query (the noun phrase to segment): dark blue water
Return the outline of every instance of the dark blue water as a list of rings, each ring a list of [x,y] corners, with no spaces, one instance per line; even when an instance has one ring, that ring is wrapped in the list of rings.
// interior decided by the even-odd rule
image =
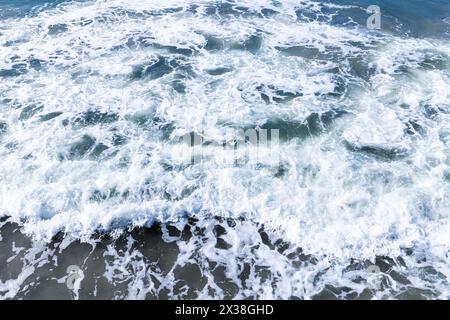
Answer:
[[[317,2],[360,6],[361,10],[350,9],[348,10],[339,10],[332,13],[338,13],[333,18],[332,24],[348,23],[349,19],[361,25],[366,25],[367,14],[362,10],[371,5],[377,5],[381,8],[382,16],[382,27],[383,31],[397,34],[403,34],[414,37],[450,37],[450,2],[445,0],[337,0],[332,1],[319,1]],[[17,18],[36,15],[41,11],[53,8],[59,4],[73,1],[57,0],[52,1],[38,0],[0,0],[0,19],[11,18]],[[334,10],[324,10],[325,15]],[[316,20],[319,17],[311,17]],[[87,0],[77,0],[83,2]]]
[[[35,0],[26,0],[22,1],[12,0],[0,0],[0,18],[16,18],[25,16],[34,13],[32,12],[40,7],[41,8],[47,4],[56,3],[47,1]],[[61,2],[63,1],[58,1]]]
[[[442,20],[450,16],[450,1],[442,0],[386,0],[382,1],[378,0],[352,0],[350,1],[335,1],[335,3],[341,3],[359,5],[363,7],[367,7],[371,5],[377,5],[381,8],[382,17],[385,23],[384,27],[391,31],[394,30],[407,33],[409,35],[418,37],[431,36],[449,36],[450,26]]]
[[[319,1],[317,2],[360,6],[362,8],[366,8],[371,5],[378,5],[381,9],[383,20],[383,29],[392,32],[402,32],[408,35],[416,37],[433,36],[450,36],[450,2],[445,0],[335,0],[333,1]],[[50,9],[61,3],[72,1],[58,0],[51,1],[39,0],[0,0],[0,18],[15,18],[22,17],[26,15],[33,15],[43,10]],[[364,26],[367,16],[363,11],[351,9],[349,10],[340,10],[338,15],[334,19],[335,22],[347,22],[349,17],[360,24]],[[447,17],[449,22],[444,21]],[[78,0],[82,2],[87,0]]]
[[[448,37],[450,33],[450,25],[443,20],[450,16],[450,2],[445,0],[397,0],[336,0],[334,1],[318,1],[322,3],[331,3],[341,5],[346,5],[359,6],[360,8],[341,9],[325,8],[324,13],[332,13],[336,14],[331,23],[338,24],[343,24],[348,23],[350,19],[355,22],[361,25],[365,25],[367,16],[364,10],[371,5],[376,5],[380,7],[382,16],[382,31],[398,34],[402,34],[414,37],[424,37],[428,36],[437,37]]]
[[[365,8],[371,5],[379,5],[384,16],[389,19],[398,19],[399,22],[404,23],[406,28],[411,30],[412,33],[418,35],[428,30],[430,32],[434,31],[438,33],[449,27],[441,21],[450,16],[450,2],[445,0],[336,0],[332,1],[317,1],[324,3],[346,4],[357,5]],[[51,1],[41,0],[0,0],[0,17],[3,18],[17,17],[32,14],[44,8],[51,8],[61,3],[72,1],[58,0]],[[364,21],[356,17],[351,17],[357,20]],[[361,19],[364,16],[360,13],[358,13]],[[78,0],[82,2],[87,0]]]

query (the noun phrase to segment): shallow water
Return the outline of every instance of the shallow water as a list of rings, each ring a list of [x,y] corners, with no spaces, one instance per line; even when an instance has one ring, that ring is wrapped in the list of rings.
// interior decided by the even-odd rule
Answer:
[[[115,0],[103,1],[2,1],[0,5],[0,212],[3,217],[0,232],[0,298],[156,299],[198,298],[367,299],[449,298],[450,194],[450,90],[450,6],[447,1],[219,1],[186,0],[154,1]],[[237,149],[235,161],[227,162],[231,141],[240,139],[239,128],[278,129],[280,143]],[[372,4],[381,6],[382,30],[367,30],[365,9]],[[78,265],[82,274],[74,290],[67,289],[67,267]],[[192,148],[180,141],[187,135],[204,138],[204,146]],[[245,160],[248,155],[258,155],[255,162]],[[227,136],[228,149],[222,145]]]

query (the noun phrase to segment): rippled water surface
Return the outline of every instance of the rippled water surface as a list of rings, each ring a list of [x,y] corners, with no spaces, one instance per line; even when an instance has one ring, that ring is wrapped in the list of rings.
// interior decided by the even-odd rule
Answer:
[[[148,0],[28,1],[0,0],[0,298],[163,299],[245,298],[304,299],[450,299],[450,3],[443,0],[356,1],[251,0]],[[279,145],[259,144],[256,163],[224,164],[224,136],[233,142],[241,128],[279,129]],[[191,148],[181,141],[187,135],[203,137],[202,161],[191,161]],[[368,30],[366,7],[379,4],[382,16],[381,30]],[[74,290],[68,290],[66,270],[72,264],[80,267],[82,275]],[[238,159],[246,156],[236,151]]]

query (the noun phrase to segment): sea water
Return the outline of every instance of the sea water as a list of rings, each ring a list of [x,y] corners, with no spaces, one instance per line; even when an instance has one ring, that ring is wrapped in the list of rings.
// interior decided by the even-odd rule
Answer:
[[[361,1],[257,0],[90,0],[84,1],[0,0],[0,259],[0,298],[32,298],[197,299],[204,298],[335,299],[450,298],[450,2],[442,0]],[[234,144],[246,129],[278,133],[276,143],[263,143],[238,149]],[[367,28],[368,6],[377,4],[381,11],[380,29]],[[191,156],[193,146],[182,142],[185,137],[200,137],[200,156]],[[242,160],[242,151],[257,156],[255,161],[222,161],[230,153]],[[75,286],[68,286],[68,270],[75,265],[80,274]]]

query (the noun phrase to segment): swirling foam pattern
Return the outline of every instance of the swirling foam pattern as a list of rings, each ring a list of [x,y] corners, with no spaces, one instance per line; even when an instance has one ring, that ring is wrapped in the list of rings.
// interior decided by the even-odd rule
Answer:
[[[379,31],[366,29],[366,1],[337,4],[332,2],[249,0],[223,1],[189,0],[91,0],[46,3],[34,1],[35,7],[18,9],[9,3],[0,8],[0,206],[2,247],[0,255],[9,265],[0,267],[0,294],[1,298],[71,295],[64,285],[65,268],[73,263],[85,270],[82,285],[74,297],[139,298],[442,298],[450,298],[450,54],[449,27],[444,17],[418,32],[392,13],[385,16],[385,28]],[[224,151],[220,144],[225,131],[255,127],[280,130],[279,147],[259,146],[257,165],[223,165]],[[198,133],[211,143],[203,147],[203,162],[180,164],[180,159],[190,154],[190,148],[179,141],[183,134]],[[368,285],[371,276],[364,270],[373,263],[381,268],[381,285],[376,291]],[[446,3],[429,1],[437,7],[450,16]]]

